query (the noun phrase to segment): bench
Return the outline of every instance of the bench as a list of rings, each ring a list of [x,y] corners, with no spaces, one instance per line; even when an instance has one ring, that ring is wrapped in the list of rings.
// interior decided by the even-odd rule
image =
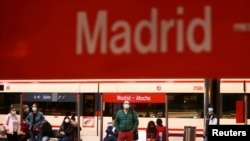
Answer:
[[[53,129],[52,131],[53,133],[52,138],[51,136],[49,141],[57,141],[58,140],[57,137],[56,137],[59,132],[59,130],[57,129]]]
[[[1,134],[0,139],[0,141],[7,141],[7,137],[6,136],[2,136]]]
[[[59,132],[59,130],[57,129],[52,130],[53,132],[53,136],[49,138],[51,139],[48,141],[58,141],[57,137],[56,136]],[[7,137],[6,136],[2,136],[1,134],[0,139],[0,141],[7,141]],[[26,141],[31,141],[29,139]]]

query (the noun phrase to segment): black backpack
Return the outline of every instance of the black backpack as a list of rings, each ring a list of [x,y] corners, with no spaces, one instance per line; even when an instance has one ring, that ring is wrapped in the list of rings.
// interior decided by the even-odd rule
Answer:
[[[51,137],[54,136],[53,133],[51,124],[47,121],[43,124],[42,129],[42,136],[47,136]]]

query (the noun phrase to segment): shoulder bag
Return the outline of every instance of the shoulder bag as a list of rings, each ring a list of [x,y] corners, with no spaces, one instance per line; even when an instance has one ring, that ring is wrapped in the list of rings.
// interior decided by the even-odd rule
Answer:
[[[133,140],[138,140],[138,130],[137,129],[133,131]],[[134,110],[132,110],[133,122],[133,126],[134,124]]]

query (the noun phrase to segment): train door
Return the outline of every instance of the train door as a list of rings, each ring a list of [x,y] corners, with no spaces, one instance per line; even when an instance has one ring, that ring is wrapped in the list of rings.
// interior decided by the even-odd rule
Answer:
[[[100,123],[101,129],[106,129],[107,125],[107,123],[111,121],[112,120],[112,116],[115,115],[118,110],[121,109],[121,103],[125,100],[130,100],[134,107],[133,107],[137,112],[138,116],[143,116],[139,118],[139,137],[140,135],[140,128],[144,129],[146,126],[145,121],[147,124],[147,118],[142,118],[144,117],[148,114],[154,115],[154,111],[148,111],[148,113],[145,111],[145,107],[142,108],[141,104],[142,105],[148,105],[148,103],[152,104],[153,105],[157,103],[162,103],[163,107],[157,112],[161,113],[162,117],[167,117],[166,113],[168,113],[167,110],[166,106],[167,102],[166,93],[164,92],[165,88],[165,83],[159,83],[153,82],[149,83],[141,82],[129,82],[127,83],[106,83],[100,84],[100,92],[102,95],[102,115],[104,115],[102,121],[101,119],[102,123]],[[105,130],[101,130],[102,133],[100,139],[101,140],[105,134]],[[139,106],[144,110],[139,110]],[[145,136],[140,136],[140,141],[142,138]]]
[[[76,99],[79,99],[78,109],[79,116],[78,116],[80,123],[81,131],[79,131],[81,134],[81,138],[84,140],[89,140],[88,136],[99,136],[99,131],[100,129],[99,124],[100,120],[99,116],[98,111],[100,111],[100,102],[99,100],[100,98],[98,90],[98,83],[81,83],[79,89],[79,97]]]
[[[221,120],[220,124],[247,124],[250,122],[249,117],[250,119],[250,112],[247,111],[250,107],[250,101],[249,97],[250,87],[250,80],[248,79],[221,79],[220,90],[221,100],[222,98],[220,109],[221,107]],[[243,104],[239,106],[238,104]]]

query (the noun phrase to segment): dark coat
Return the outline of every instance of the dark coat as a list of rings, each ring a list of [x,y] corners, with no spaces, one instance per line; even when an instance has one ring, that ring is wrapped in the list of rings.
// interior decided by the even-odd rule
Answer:
[[[108,126],[106,130],[106,135],[103,141],[117,141],[118,135],[118,131],[116,129],[112,129],[115,127],[111,126]]]
[[[42,127],[42,136],[46,136],[50,137],[54,136],[53,133],[51,124],[47,121],[46,120]]]

